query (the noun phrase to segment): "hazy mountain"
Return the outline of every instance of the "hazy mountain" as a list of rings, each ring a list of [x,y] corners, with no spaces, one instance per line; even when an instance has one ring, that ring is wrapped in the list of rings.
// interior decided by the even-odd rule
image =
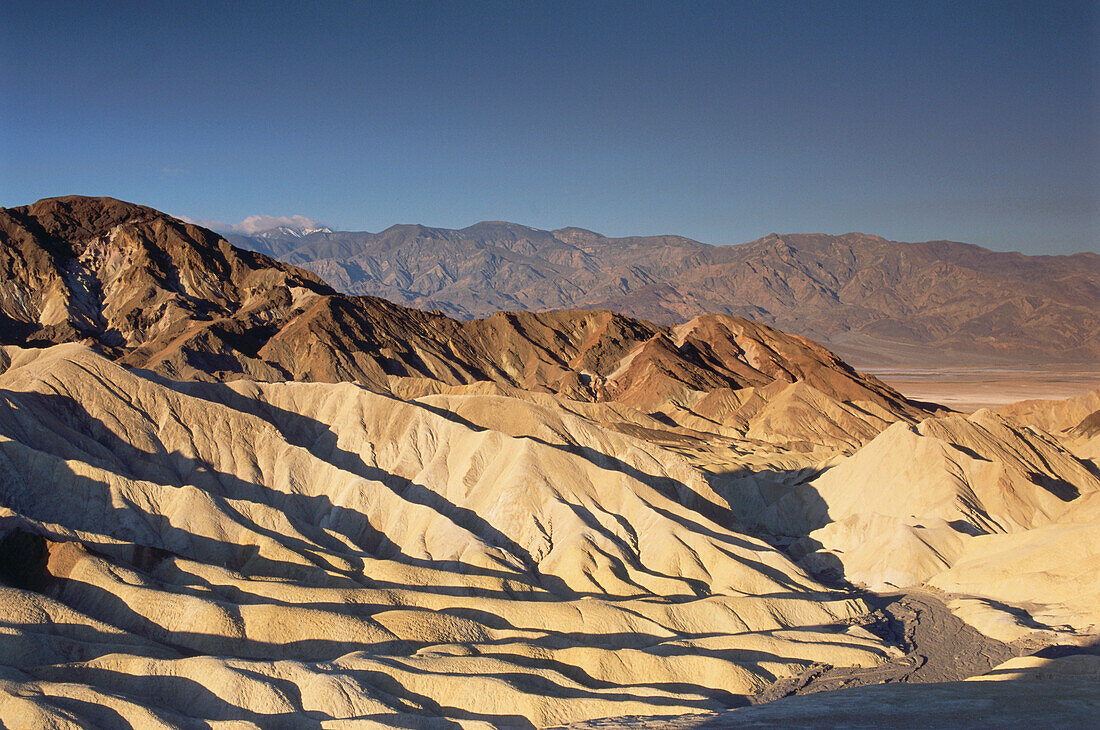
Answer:
[[[235,244],[268,252],[284,260],[313,269],[340,291],[384,297],[401,304],[440,311],[465,319],[485,316],[499,310],[575,309],[630,292],[661,280],[652,273],[676,269],[682,259],[710,248],[704,244],[675,236],[611,239],[578,228],[551,232],[503,222],[483,222],[458,231],[414,225],[395,225],[378,234],[342,232],[310,235],[294,242],[283,239],[278,247],[251,237],[230,237]]]
[[[311,269],[340,291],[378,296],[409,306],[439,310],[459,318],[481,317],[497,310],[603,308],[660,323],[678,323],[702,313],[724,313],[745,317],[822,341],[845,356],[865,365],[907,364],[1096,362],[1100,351],[1100,255],[1085,253],[1069,256],[1024,256],[955,242],[899,243],[868,235],[773,235],[739,246],[711,246],[677,236],[611,239],[583,229],[540,230],[509,223],[488,222],[457,230],[401,225],[376,233],[317,233],[272,243],[260,238],[236,237],[233,242]]]

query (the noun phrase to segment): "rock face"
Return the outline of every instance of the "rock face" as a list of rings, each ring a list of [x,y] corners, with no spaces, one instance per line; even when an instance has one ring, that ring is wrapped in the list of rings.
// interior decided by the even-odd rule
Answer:
[[[818,340],[862,365],[943,365],[946,359],[960,364],[1077,362],[1094,363],[1100,356],[1100,324],[1094,314],[1100,307],[1100,256],[1089,254],[1032,257],[953,242],[900,243],[869,235],[772,235],[748,244],[715,247],[675,236],[612,239],[578,228],[544,231],[508,223],[484,223],[458,230],[396,225],[380,233],[318,233],[303,237],[231,238],[234,242],[311,269],[342,292],[380,296],[398,303],[443,311],[458,318],[483,317],[496,310],[536,310],[596,307],[659,323],[676,324],[708,312],[745,317]]]
[[[245,337],[288,311],[294,295],[332,293],[317,277],[250,252],[233,248],[216,234],[143,207],[111,199],[74,197],[44,200],[24,208],[0,209],[0,321],[5,342],[47,343],[90,338],[118,353],[142,349],[150,358],[149,343],[166,343],[192,334],[196,322],[218,324],[236,322],[244,331],[224,334]]]

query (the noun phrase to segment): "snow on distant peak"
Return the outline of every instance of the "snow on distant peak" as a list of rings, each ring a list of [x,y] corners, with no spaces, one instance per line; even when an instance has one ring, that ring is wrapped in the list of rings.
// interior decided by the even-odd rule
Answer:
[[[224,234],[232,233],[250,236],[274,237],[303,237],[313,233],[332,233],[333,229],[318,221],[301,215],[283,216],[254,215],[247,217],[238,223],[226,223],[210,220],[198,220],[185,216],[179,216],[187,222],[206,227]]]
[[[257,231],[249,235],[264,237],[277,236],[283,236],[296,238],[300,238],[315,233],[333,233],[332,229],[326,226],[308,227],[303,227],[299,228],[287,226],[279,226],[274,228]]]
[[[230,226],[233,232],[250,235],[276,231],[289,235],[300,236],[319,231],[330,232],[332,231],[319,221],[301,215],[285,216],[252,215],[239,222]]]

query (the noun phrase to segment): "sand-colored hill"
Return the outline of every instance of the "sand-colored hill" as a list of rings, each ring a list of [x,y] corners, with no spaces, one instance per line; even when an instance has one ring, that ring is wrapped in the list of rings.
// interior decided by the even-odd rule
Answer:
[[[1071,430],[1085,422],[1095,413],[1100,410],[1100,388],[1071,398],[1057,401],[1047,400],[1029,400],[1017,402],[999,409],[999,413],[1009,419],[1024,425],[1042,429],[1052,434],[1061,434]]]
[[[990,412],[894,425],[814,480],[770,488],[758,514],[699,467],[701,450],[660,447],[652,437],[687,436],[622,404],[573,401],[489,383],[459,387],[421,378],[394,378],[382,393],[351,383],[178,382],[125,369],[77,343],[36,350],[4,347],[0,377],[0,551],[4,553],[2,654],[24,659],[0,668],[0,717],[8,726],[116,724],[185,726],[195,721],[244,721],[263,727],[354,719],[376,724],[542,726],[600,717],[718,712],[826,665],[859,671],[902,660],[894,641],[859,627],[880,621],[856,595],[824,587],[782,552],[751,534],[761,523],[793,537],[819,519],[833,520],[805,537],[820,546],[803,563],[817,569],[827,554],[856,581],[932,586],[946,592],[957,614],[992,635],[1014,641],[1040,628],[1075,640],[1095,629],[1097,479],[1049,437],[1011,425]],[[1082,497],[1049,491],[1058,478],[1072,481]],[[751,460],[788,458],[759,448]]]
[[[1090,460],[1096,467],[1095,471],[1100,474],[1100,388],[1074,397],[1058,401],[1042,400],[1029,400],[1013,404],[998,410],[1007,418],[1026,425],[1045,430],[1054,435],[1070,450],[1082,459]]]
[[[1013,424],[985,409],[968,417],[948,416],[927,419],[916,425],[896,422],[848,458],[825,464],[816,476],[814,470],[795,471],[784,480],[772,473],[733,474],[718,484],[742,519],[776,536],[813,571],[833,574],[880,591],[928,585],[946,592],[981,599],[956,605],[975,626],[1007,640],[1021,637],[1030,629],[1067,627],[1085,635],[1100,626],[1100,592],[1096,509],[1100,476],[1047,433]],[[1006,606],[1027,608],[1004,612]]]
[[[0,385],[0,481],[4,496],[3,656],[21,659],[3,668],[2,717],[9,726],[54,722],[181,723],[181,719],[246,720],[265,727],[324,717],[406,723],[442,716],[468,723],[543,725],[618,714],[671,714],[720,708],[816,661],[871,667],[895,651],[873,635],[847,626],[867,609],[849,594],[827,590],[773,547],[715,521],[717,497],[685,460],[643,441],[570,417],[523,416],[526,400],[509,402],[514,422],[548,423],[555,437],[519,436],[473,424],[462,414],[492,408],[483,395],[448,395],[405,401],[351,384],[174,383],[127,371],[77,344],[39,350],[7,349]]]

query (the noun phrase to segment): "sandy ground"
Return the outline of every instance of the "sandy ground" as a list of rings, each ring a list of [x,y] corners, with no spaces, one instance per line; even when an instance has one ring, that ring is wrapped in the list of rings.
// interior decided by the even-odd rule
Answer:
[[[972,412],[981,408],[995,408],[1019,401],[1033,399],[1062,399],[1072,397],[1100,387],[1100,370],[1084,371],[1058,371],[991,369],[880,369],[868,368],[863,371],[874,375],[912,399],[937,403],[964,412]]]

